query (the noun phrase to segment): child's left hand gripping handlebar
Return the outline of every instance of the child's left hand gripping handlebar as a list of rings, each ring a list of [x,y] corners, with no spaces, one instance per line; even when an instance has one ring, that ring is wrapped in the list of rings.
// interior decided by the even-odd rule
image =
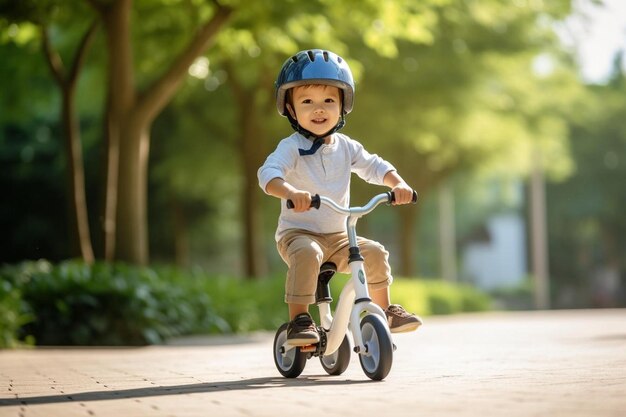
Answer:
[[[414,204],[417,203],[418,197],[417,191],[413,190],[413,194],[411,202],[412,203]],[[395,202],[395,193],[392,191],[388,192],[389,196],[390,194],[389,203],[391,203]]]
[[[310,207],[312,208],[319,209],[321,204],[321,200],[319,194],[315,194],[315,195],[311,197],[311,202]],[[286,203],[286,205],[288,209],[292,209],[295,207],[292,200],[288,199]]]

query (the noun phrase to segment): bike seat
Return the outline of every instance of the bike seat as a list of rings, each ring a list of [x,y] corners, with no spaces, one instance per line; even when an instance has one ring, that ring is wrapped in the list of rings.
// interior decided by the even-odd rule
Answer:
[[[321,265],[320,270],[318,277],[318,280],[328,282],[337,271],[337,268],[335,264],[331,262],[326,262]]]

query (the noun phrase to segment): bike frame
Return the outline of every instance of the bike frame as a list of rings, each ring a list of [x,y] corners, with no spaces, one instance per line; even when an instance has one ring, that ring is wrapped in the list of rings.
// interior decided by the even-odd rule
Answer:
[[[362,338],[360,324],[362,313],[377,314],[387,323],[384,311],[370,299],[368,290],[363,258],[360,254],[357,241],[356,226],[358,219],[369,213],[382,203],[391,203],[394,197],[391,191],[374,196],[364,207],[342,207],[327,197],[319,196],[320,203],[324,204],[339,213],[347,215],[346,224],[350,250],[350,257],[349,261],[351,272],[351,277],[342,290],[335,311],[334,318],[331,312],[330,302],[323,302],[318,305],[320,316],[320,323],[326,332],[326,346],[323,355],[331,355],[339,349],[348,328],[353,338],[355,352],[362,354],[368,354]],[[285,350],[295,347],[286,344]]]

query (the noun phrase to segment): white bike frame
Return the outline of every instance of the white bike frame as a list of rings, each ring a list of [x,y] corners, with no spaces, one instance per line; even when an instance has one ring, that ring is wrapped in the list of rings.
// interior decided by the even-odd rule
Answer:
[[[339,349],[348,329],[352,335],[355,353],[368,354],[362,338],[360,324],[362,313],[378,314],[386,325],[387,321],[383,310],[371,300],[368,290],[363,258],[356,251],[357,256],[350,260],[351,278],[346,284],[341,292],[335,311],[335,317],[331,313],[330,302],[323,302],[318,305],[320,316],[320,324],[326,331],[327,342],[323,355],[331,355]],[[356,229],[356,224],[359,218],[369,213],[382,203],[390,203],[392,199],[392,194],[388,192],[374,196],[364,207],[353,207],[345,208],[340,206],[332,200],[320,195],[320,203],[328,206],[338,213],[347,214],[346,225],[350,248],[358,248]],[[286,344],[285,350],[295,347]]]

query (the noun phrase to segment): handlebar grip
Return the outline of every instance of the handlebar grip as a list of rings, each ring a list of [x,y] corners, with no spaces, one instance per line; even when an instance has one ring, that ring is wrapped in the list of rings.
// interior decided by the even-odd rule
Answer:
[[[319,194],[315,194],[313,197],[312,195],[310,207],[312,208],[319,209],[321,204],[321,200]],[[292,209],[295,207],[292,200],[288,199],[286,202],[286,205],[288,209]]]
[[[414,190],[413,189],[412,203],[414,204],[416,203],[418,199],[418,195],[416,191]],[[395,193],[392,191],[389,192],[390,197],[389,199],[389,203],[391,203],[395,202]]]

